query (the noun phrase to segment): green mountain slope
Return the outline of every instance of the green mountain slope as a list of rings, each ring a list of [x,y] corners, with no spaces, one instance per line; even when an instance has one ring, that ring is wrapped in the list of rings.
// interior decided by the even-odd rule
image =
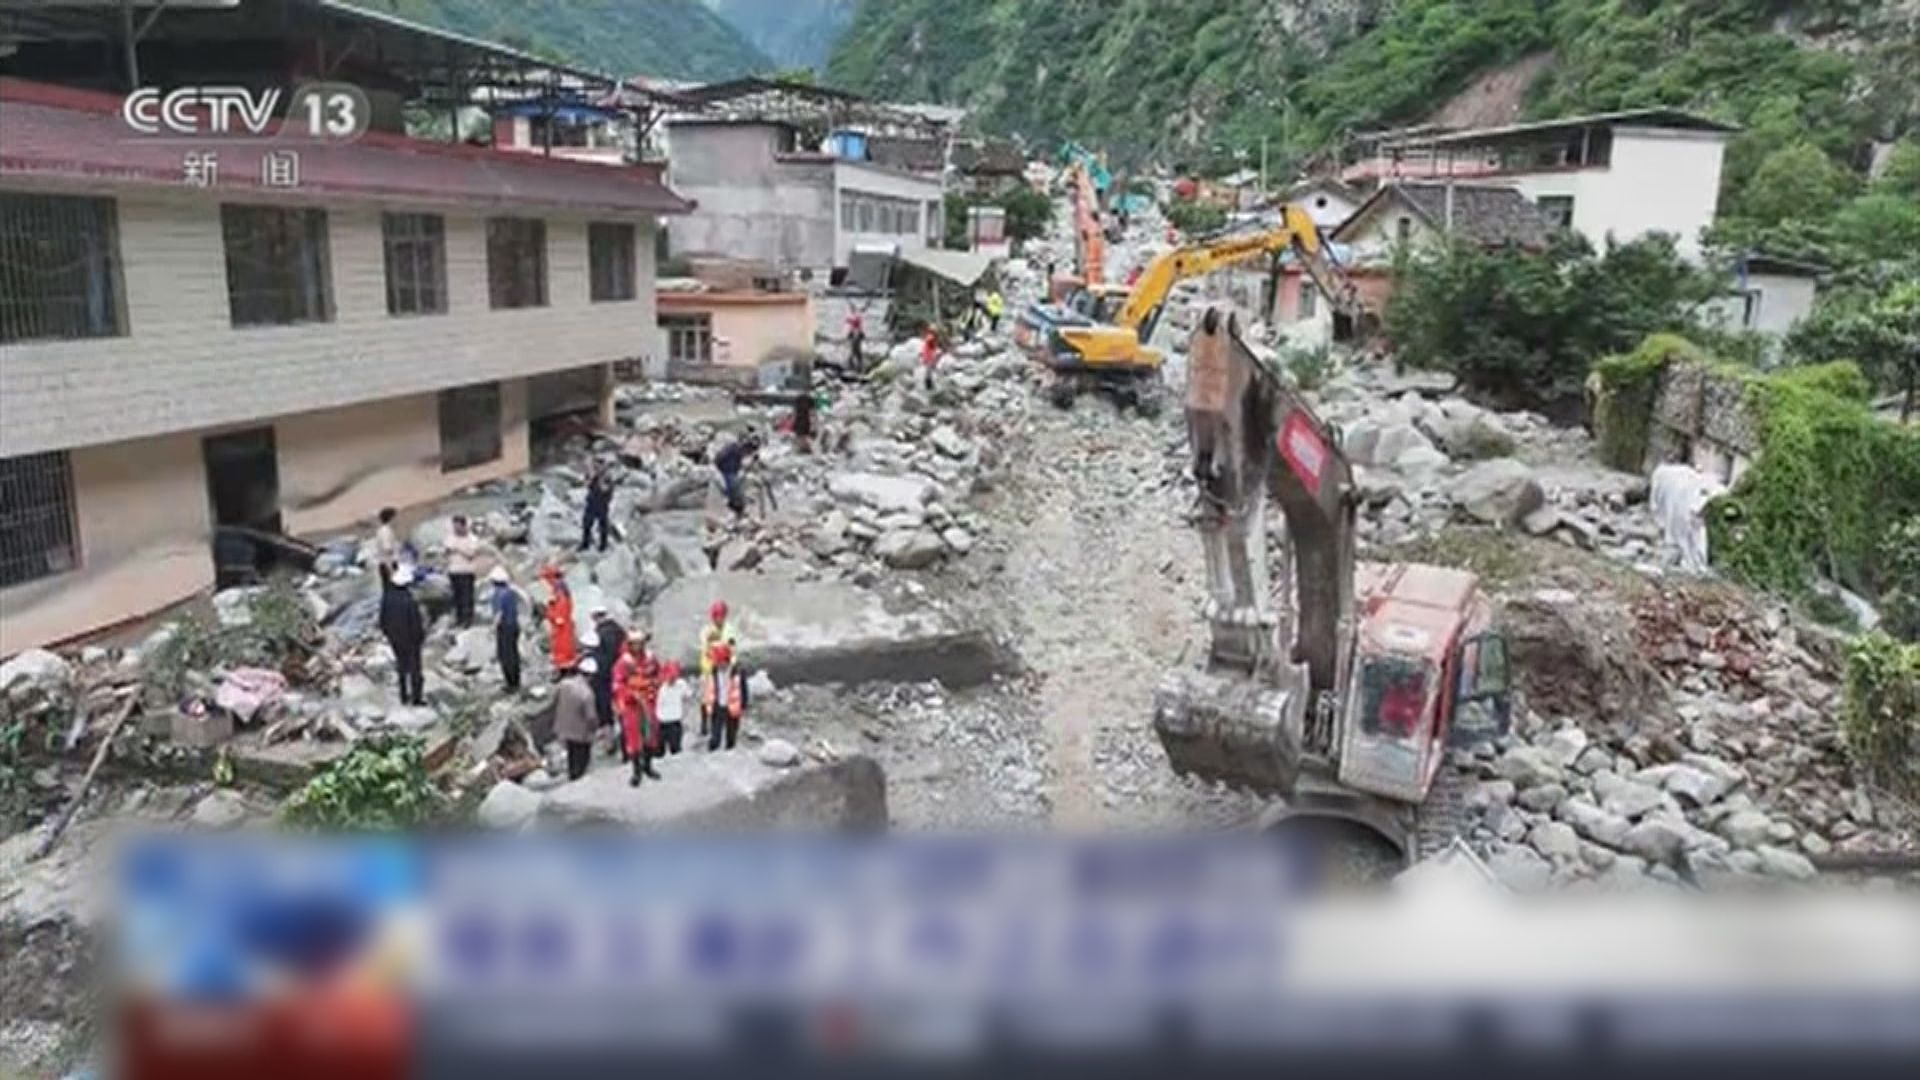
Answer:
[[[733,27],[698,0],[352,0],[359,6],[516,47],[545,56],[616,75],[642,74],[687,79],[721,79],[769,69],[772,62]]]
[[[818,69],[824,66],[837,41],[852,20],[858,5],[857,0],[705,0],[713,10],[783,69]]]
[[[1126,160],[1150,158],[1217,166],[1256,154],[1264,137],[1277,168],[1336,147],[1355,131],[1421,121],[1478,76],[1528,55],[1552,54],[1524,99],[1526,115],[1549,116],[1649,104],[1696,108],[1747,127],[1729,154],[1728,184],[1737,189],[1773,150],[1809,140],[1857,176],[1874,142],[1912,131],[1920,117],[1920,6],[1905,0],[1185,0],[1177,5],[1156,0],[865,0],[828,65],[827,81],[876,95],[969,104],[987,126],[1048,141],[1074,135]]]

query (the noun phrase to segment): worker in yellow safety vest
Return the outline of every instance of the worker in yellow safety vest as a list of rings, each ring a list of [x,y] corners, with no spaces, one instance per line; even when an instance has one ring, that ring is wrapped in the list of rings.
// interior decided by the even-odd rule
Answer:
[[[710,621],[702,627],[699,643],[699,669],[703,685],[707,684],[714,669],[714,645],[725,644],[731,654],[737,657],[739,650],[738,636],[733,625],[728,620],[729,608],[724,600],[715,600],[710,608]],[[701,735],[708,735],[706,713],[703,709]]]

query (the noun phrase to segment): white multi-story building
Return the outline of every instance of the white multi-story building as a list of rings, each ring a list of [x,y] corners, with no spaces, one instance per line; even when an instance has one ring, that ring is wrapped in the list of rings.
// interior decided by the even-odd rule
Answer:
[[[1725,145],[1736,128],[1675,109],[1641,109],[1566,119],[1451,132],[1426,131],[1377,137],[1374,154],[1345,171],[1348,181],[1432,180],[1452,177],[1514,186],[1552,219],[1578,232],[1599,248],[1609,236],[1621,243],[1655,232],[1672,235],[1682,253],[1698,258],[1701,233],[1715,218]]]
[[[372,133],[349,145],[216,139],[197,144],[128,138],[116,96],[0,78],[0,403],[0,654],[73,637],[179,602],[215,581],[210,539],[221,526],[310,535],[350,526],[386,506],[407,507],[527,466],[532,424],[546,414],[605,405],[608,365],[657,351],[653,245],[660,215],[687,209],[654,167],[597,165]]]

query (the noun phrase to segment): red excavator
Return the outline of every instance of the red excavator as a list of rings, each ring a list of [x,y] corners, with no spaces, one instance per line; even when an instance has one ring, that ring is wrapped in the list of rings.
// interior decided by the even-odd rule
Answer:
[[[1493,608],[1473,573],[1434,565],[1357,563],[1354,522],[1358,503],[1352,472],[1334,434],[1280,372],[1267,364],[1242,340],[1232,318],[1210,308],[1195,327],[1188,356],[1187,416],[1207,568],[1210,647],[1203,667],[1171,672],[1156,691],[1154,726],[1175,770],[1284,799],[1278,816],[1330,816],[1365,825],[1413,860],[1450,838],[1445,814],[1422,815],[1449,747],[1495,738],[1510,726],[1510,673],[1505,638],[1493,626]],[[1270,493],[1285,516],[1291,597],[1269,588],[1263,511]]]

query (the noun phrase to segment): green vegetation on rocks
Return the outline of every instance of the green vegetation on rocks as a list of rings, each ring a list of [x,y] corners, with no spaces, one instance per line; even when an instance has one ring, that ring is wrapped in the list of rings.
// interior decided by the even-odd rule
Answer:
[[[725,79],[773,69],[776,65],[735,28],[699,0],[579,0],[531,5],[519,0],[351,0],[357,6],[507,45],[540,56],[619,76],[643,75],[693,79]]]
[[[1848,753],[1868,779],[1906,798],[1920,797],[1920,645],[1899,643],[1884,633],[1872,633],[1856,639],[1848,648],[1843,723]]]
[[[405,737],[374,737],[355,744],[347,754],[324,769],[282,805],[282,819],[290,825],[328,831],[391,831],[413,829],[438,821],[446,801],[427,775],[422,746],[417,739]]]

